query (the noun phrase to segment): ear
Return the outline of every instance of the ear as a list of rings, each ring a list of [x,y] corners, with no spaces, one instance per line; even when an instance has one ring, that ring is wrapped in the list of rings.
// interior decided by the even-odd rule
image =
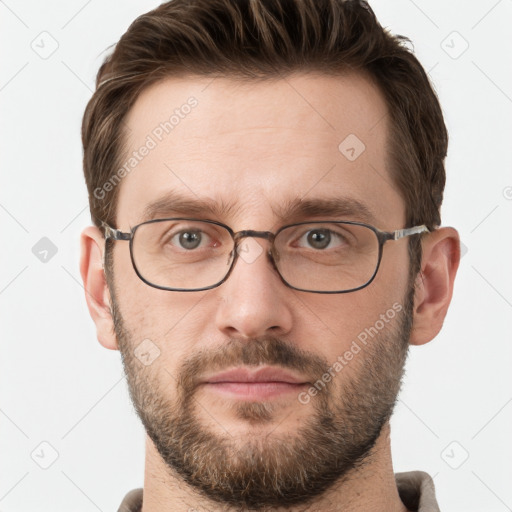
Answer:
[[[415,345],[422,345],[432,340],[441,330],[452,296],[454,280],[458,268],[460,257],[460,240],[456,229],[445,227],[436,230],[425,237],[422,244],[422,258],[421,269],[416,279],[414,300],[413,321],[410,344]]]
[[[89,226],[82,231],[81,238],[81,248],[80,271],[82,278],[85,291],[85,297],[90,314],[96,326],[98,341],[106,348],[114,350],[118,349],[117,339],[114,329],[114,324],[110,309],[111,299],[107,284],[103,266],[103,258],[105,242],[104,238],[101,232],[97,227]]]

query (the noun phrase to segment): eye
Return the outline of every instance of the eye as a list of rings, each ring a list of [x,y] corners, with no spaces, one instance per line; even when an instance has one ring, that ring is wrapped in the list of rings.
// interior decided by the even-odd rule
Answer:
[[[203,232],[199,230],[193,229],[195,230],[190,229],[188,230],[184,230],[177,233],[171,237],[170,242],[174,245],[176,245],[183,249],[190,250],[196,249],[200,246],[202,242],[206,242],[209,237]]]
[[[318,228],[309,230],[298,239],[298,247],[304,247],[304,241],[310,248],[322,250],[328,248],[334,248],[329,244],[338,242],[337,247],[341,246],[347,243],[346,238],[340,234],[326,228]]]
[[[229,231],[220,226],[214,225],[199,221],[177,220],[171,220],[159,223],[151,224],[147,224],[148,229],[159,230],[152,233],[148,231],[147,237],[155,251],[163,251],[168,255],[172,254],[176,255],[199,254],[210,257],[214,254],[212,250],[218,255],[223,248],[228,250],[232,245],[232,240]]]

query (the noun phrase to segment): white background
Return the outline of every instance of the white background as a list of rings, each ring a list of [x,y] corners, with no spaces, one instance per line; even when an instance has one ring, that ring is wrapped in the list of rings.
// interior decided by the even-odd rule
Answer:
[[[96,340],[94,327],[87,310],[78,269],[80,231],[91,222],[81,164],[80,121],[94,84],[94,76],[108,46],[115,43],[136,16],[158,5],[156,1],[98,0],[44,1],[0,0],[0,44],[1,164],[0,213],[3,254],[0,270],[1,351],[0,364],[0,511],[114,511],[127,491],[143,485],[144,431],[131,407],[118,352],[104,350]],[[512,49],[512,1],[379,0],[370,2],[382,24],[393,32],[411,37],[417,55],[433,80],[441,100],[450,136],[443,224],[457,227],[467,251],[462,258],[452,305],[442,333],[432,343],[411,349],[403,391],[392,424],[392,443],[395,471],[425,470],[434,477],[441,511],[512,511],[512,336],[512,187],[511,157],[512,71],[510,56]],[[43,236],[51,240],[58,252],[46,262],[40,261],[31,250]],[[44,60],[30,45],[48,50],[58,43],[56,51]],[[54,449],[59,458],[46,470],[37,465],[50,463]]]

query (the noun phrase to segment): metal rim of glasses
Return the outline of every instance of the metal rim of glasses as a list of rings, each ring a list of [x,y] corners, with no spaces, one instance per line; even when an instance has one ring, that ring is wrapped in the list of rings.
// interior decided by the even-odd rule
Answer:
[[[206,219],[188,218],[181,217],[177,218],[154,219],[143,222],[133,227],[130,232],[123,232],[110,226],[102,221],[102,225],[105,230],[105,238],[123,241],[129,241],[130,259],[137,276],[147,285],[157,289],[168,291],[189,292],[204,291],[218,287],[227,280],[236,264],[239,255],[238,248],[240,240],[247,237],[254,237],[268,239],[271,243],[271,249],[266,252],[268,258],[283,283],[288,287],[295,290],[311,293],[330,294],[350,293],[365,288],[375,279],[381,264],[384,244],[390,240],[396,240],[417,234],[427,233],[431,231],[425,225],[421,225],[389,232],[380,230],[372,225],[356,221],[343,221],[319,220],[305,221],[283,226],[274,233],[266,231],[243,230],[235,233],[229,226],[217,221]],[[357,287],[339,291],[331,290],[327,291],[311,290],[296,287],[287,282],[276,265],[274,254],[274,241],[280,232],[291,227],[309,224],[327,224],[344,224],[360,226],[370,229],[375,235],[378,241],[378,257],[374,272],[365,283]],[[223,279],[212,285],[199,288],[172,288],[155,284],[147,280],[140,272],[134,259],[133,242],[136,232],[141,226],[171,220],[179,220],[203,222],[220,226],[228,231],[235,245],[230,254],[232,261],[228,270]]]

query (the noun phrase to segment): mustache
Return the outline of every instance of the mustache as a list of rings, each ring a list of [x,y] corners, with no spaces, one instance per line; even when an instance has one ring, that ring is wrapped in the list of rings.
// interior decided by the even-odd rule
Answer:
[[[222,371],[232,367],[265,365],[278,366],[284,369],[295,370],[305,376],[307,381],[314,382],[330,367],[327,361],[317,355],[303,350],[276,337],[261,337],[248,340],[242,340],[235,338],[231,338],[221,346],[210,349],[203,349],[185,360],[180,366],[178,373],[178,385],[186,394],[190,394],[199,384],[202,375],[207,372],[216,371]]]

